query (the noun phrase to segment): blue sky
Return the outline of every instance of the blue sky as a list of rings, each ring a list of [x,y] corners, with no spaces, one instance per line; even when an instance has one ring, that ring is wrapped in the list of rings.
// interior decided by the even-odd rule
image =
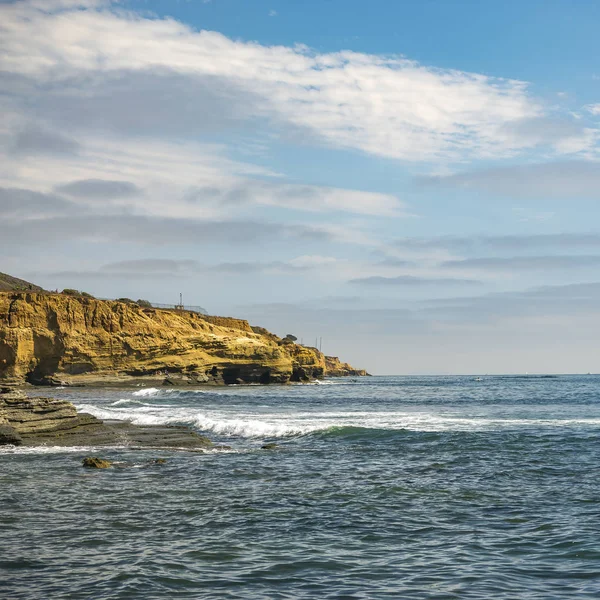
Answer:
[[[202,304],[213,314],[234,314],[283,334],[291,332],[306,341],[322,335],[325,350],[377,373],[596,372],[595,344],[600,328],[600,228],[597,221],[600,190],[600,43],[596,32],[600,4],[582,1],[487,2],[440,0],[405,1],[161,0],[20,0],[0,3],[0,228],[1,270],[53,288],[76,287],[103,297],[143,297],[158,302],[175,302],[181,291],[189,304]]]

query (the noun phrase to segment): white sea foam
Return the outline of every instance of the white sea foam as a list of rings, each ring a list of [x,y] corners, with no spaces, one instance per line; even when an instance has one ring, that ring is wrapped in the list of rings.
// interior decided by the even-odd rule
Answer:
[[[154,396],[160,393],[160,390],[156,388],[144,388],[132,393],[134,394],[131,395],[138,397],[145,397]]]
[[[531,427],[555,428],[560,427],[600,427],[600,418],[558,419],[465,417],[453,414],[440,415],[427,412],[341,412],[251,412],[213,409],[207,410],[191,407],[142,405],[138,406],[120,406],[100,407],[89,405],[79,405],[78,409],[88,412],[99,418],[125,420],[141,425],[185,424],[203,431],[225,436],[237,436],[249,438],[282,438],[326,431],[332,428],[350,427],[380,430],[404,430],[437,432],[444,431],[488,431],[502,429],[521,429]]]
[[[110,404],[113,406],[128,405],[135,404],[140,405],[144,405],[146,404],[142,402],[134,399],[120,399]]]

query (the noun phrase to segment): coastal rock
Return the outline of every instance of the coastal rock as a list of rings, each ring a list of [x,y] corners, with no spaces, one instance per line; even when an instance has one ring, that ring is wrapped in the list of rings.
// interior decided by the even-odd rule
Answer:
[[[325,356],[326,373],[328,377],[347,377],[351,376],[356,377],[371,376],[366,370],[356,369],[347,363],[342,363],[338,357],[330,356]]]
[[[99,446],[125,446],[133,448],[178,449],[199,451],[212,448],[212,442],[207,438],[185,427],[156,425],[140,426],[125,421],[103,421],[87,413],[78,413],[74,405],[67,401],[50,398],[30,398],[21,393],[0,394],[0,444],[22,444],[28,446],[42,446],[46,445],[67,447],[88,445]]]
[[[5,445],[13,445],[18,446],[22,444],[23,442],[22,438],[14,428],[8,425],[4,424],[0,424],[0,446]]]
[[[16,431],[19,435],[65,432],[74,428],[99,426],[102,422],[91,415],[84,413],[77,413],[76,409],[70,402],[49,398],[30,398],[12,394],[2,394],[0,398],[0,413]]]
[[[105,469],[109,468],[113,465],[110,461],[96,457],[85,457],[82,462],[82,466],[88,468]]]
[[[261,446],[261,449],[266,450],[273,450],[279,448],[279,445],[275,443],[268,443]]]
[[[155,386],[163,382],[168,385],[224,385],[240,383],[286,383],[290,381],[306,381],[327,375],[325,356],[315,348],[306,347],[276,336],[261,328],[250,326],[245,320],[211,316],[185,311],[150,308],[127,302],[98,300],[89,297],[60,294],[17,292],[0,292],[0,382],[7,381],[55,386],[80,385],[122,385],[133,378],[144,378]]]

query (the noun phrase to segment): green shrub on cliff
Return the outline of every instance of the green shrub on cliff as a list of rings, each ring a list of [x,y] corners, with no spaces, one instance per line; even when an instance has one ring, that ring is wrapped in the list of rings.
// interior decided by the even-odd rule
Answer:
[[[95,297],[89,293],[77,290],[75,289],[67,288],[62,291],[62,294],[72,296],[77,296],[86,298],[91,299],[95,299]]]

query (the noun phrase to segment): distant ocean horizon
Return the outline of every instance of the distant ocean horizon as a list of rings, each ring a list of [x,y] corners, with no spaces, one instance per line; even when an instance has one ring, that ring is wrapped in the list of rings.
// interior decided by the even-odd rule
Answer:
[[[54,389],[43,393],[72,401],[80,409],[104,419],[122,419],[141,424],[185,424],[232,449],[225,452],[194,453],[127,449],[127,439],[117,448],[4,448],[0,450],[0,597],[20,600],[35,598],[153,599],[174,598],[245,599],[348,598],[564,600],[600,597],[600,379],[593,375],[524,373],[421,376],[381,376],[324,380],[310,385],[268,386],[233,386],[224,388]],[[102,471],[83,470],[80,459],[88,455],[104,456],[121,467]],[[148,460],[160,457],[168,461],[160,466]]]

